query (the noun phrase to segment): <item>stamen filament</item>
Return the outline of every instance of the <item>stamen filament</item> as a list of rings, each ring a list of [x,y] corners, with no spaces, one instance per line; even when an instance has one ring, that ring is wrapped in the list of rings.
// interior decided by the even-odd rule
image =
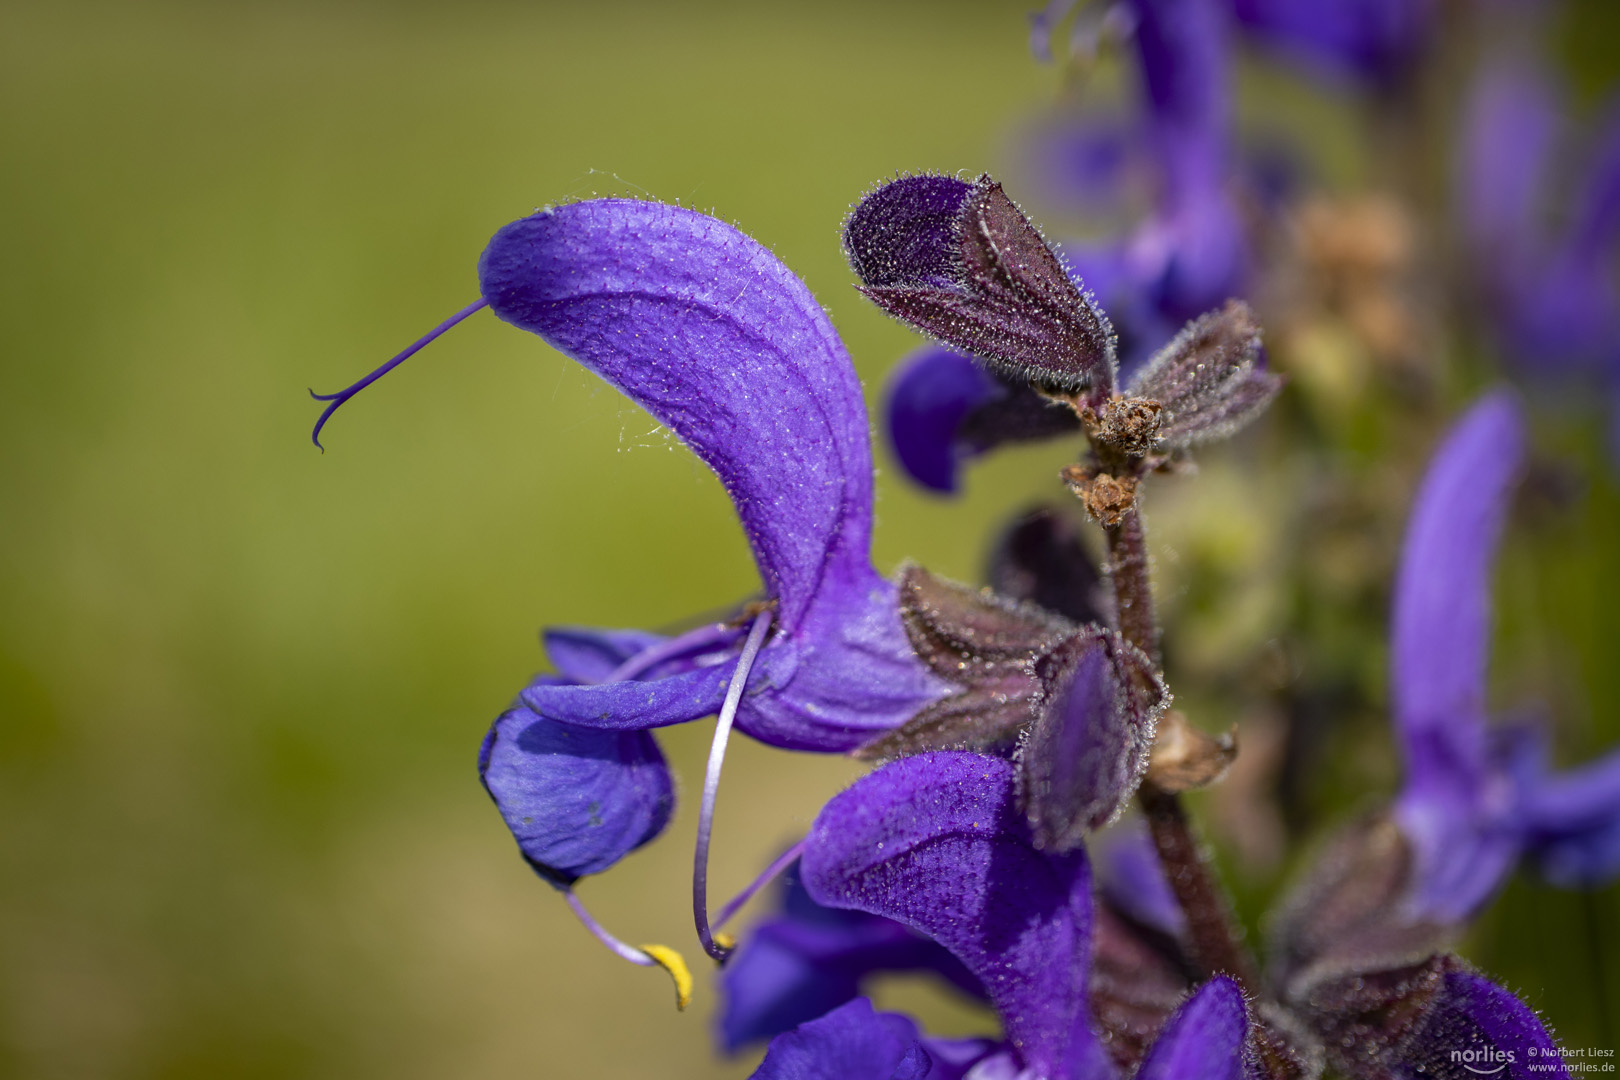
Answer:
[[[564,891],[569,906],[584,927],[601,943],[621,958],[638,966],[661,967],[669,973],[675,985],[678,1009],[684,1010],[691,998],[692,978],[684,960],[678,952],[665,946],[655,945],[635,947],[621,941],[594,919],[572,888]]]
[[[722,962],[729,956],[732,946],[716,941],[709,922],[707,904],[707,874],[709,849],[717,791],[729,736],[753,663],[763,645],[774,615],[771,610],[764,610],[755,618],[740,656],[717,720],[704,782],[694,857],[693,900],[694,919],[699,938],[706,952],[717,961]]]
[[[604,684],[635,679],[660,663],[710,647],[721,647],[735,642],[738,632],[734,626],[721,623],[699,627],[644,650],[626,660],[603,679]]]
[[[312,442],[324,452],[324,448],[319,440],[319,434],[333,413],[351,398],[459,323],[488,305],[488,300],[480,298],[443,322],[393,358],[348,388],[332,394],[318,394],[310,390],[311,397],[318,401],[330,402],[319,418],[312,431]]]
[[[759,891],[773,880],[798,858],[803,852],[805,840],[801,839],[785,851],[775,860],[752,882],[722,908],[713,924],[714,930],[719,930]]]
[[[571,888],[565,891],[568,904],[584,927],[606,947],[626,961],[642,966],[653,966],[656,962],[642,950],[621,941],[600,925],[584,906],[579,897]]]

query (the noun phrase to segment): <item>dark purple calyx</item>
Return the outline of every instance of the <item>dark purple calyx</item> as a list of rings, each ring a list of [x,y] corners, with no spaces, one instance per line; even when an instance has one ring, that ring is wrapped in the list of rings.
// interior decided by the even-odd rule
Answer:
[[[1229,436],[1257,417],[1281,390],[1283,377],[1264,369],[1259,327],[1250,308],[1239,300],[1229,300],[1224,307],[1193,320],[1136,375],[1128,391],[1129,398],[1148,399],[1158,404],[1156,438],[1168,449],[1179,449]]]
[[[860,748],[859,757],[883,759],[941,750],[975,750],[1017,757],[1020,764],[1020,800],[1037,847],[1058,853],[1076,849],[1086,833],[1110,821],[1130,798],[1145,771],[1154,727],[1170,697],[1150,660],[1116,633],[1096,623],[1080,626],[1037,606],[945,581],[916,566],[907,566],[900,575],[900,613],[915,652],[932,670],[960,689],[925,708],[902,727]]]
[[[1042,505],[1027,511],[1006,527],[999,537],[988,560],[987,580],[995,594],[1032,604],[1077,624],[1103,621],[1104,606],[1101,580],[1095,559],[1083,543],[1078,527],[1054,508]]]
[[[996,181],[985,175],[971,183],[954,177],[924,175],[903,177],[875,189],[856,206],[845,225],[845,250],[862,283],[860,290],[885,311],[952,348],[973,355],[1001,371],[1044,390],[1100,403],[1112,394],[1115,381],[1115,337],[1106,316],[1069,276],[1060,259]]]

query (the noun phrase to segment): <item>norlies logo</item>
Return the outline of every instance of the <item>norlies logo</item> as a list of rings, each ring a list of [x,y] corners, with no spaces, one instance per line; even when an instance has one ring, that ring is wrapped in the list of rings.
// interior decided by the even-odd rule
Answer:
[[[1450,1061],[1461,1064],[1472,1072],[1482,1075],[1490,1075],[1500,1072],[1508,1065],[1516,1062],[1515,1051],[1503,1051],[1493,1047],[1481,1049],[1455,1050],[1450,1051]]]

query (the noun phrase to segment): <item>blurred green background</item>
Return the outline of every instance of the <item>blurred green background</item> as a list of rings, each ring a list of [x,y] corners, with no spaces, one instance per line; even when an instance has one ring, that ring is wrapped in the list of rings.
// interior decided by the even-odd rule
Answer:
[[[221,5],[11,3],[0,9],[0,309],[6,330],[0,400],[0,1075],[49,1078],[745,1076],[751,1063],[712,1059],[707,972],[692,1011],[675,1013],[667,981],[608,957],[525,867],[475,777],[473,758],[486,725],[542,660],[535,630],[550,623],[661,627],[736,601],[758,584],[739,530],[716,480],[637,408],[534,338],[479,315],[338,414],[321,456],[307,440],[317,409],[303,390],[342,387],[475,296],[474,260],[493,230],[539,205],[599,193],[644,194],[713,211],[770,245],[827,304],[870,388],[915,338],[856,297],[836,239],[841,216],[867,186],[896,170],[1013,166],[1009,126],[1053,99],[1057,78],[1028,59],[1022,3]],[[1546,915],[1532,932],[1494,915],[1474,950],[1580,1042],[1604,1031],[1593,969],[1620,948],[1614,891],[1582,899],[1523,883],[1498,908]],[[1045,494],[1068,447],[1009,452],[975,471],[966,499],[949,504],[914,494],[880,456],[877,565],[910,556],[955,578],[976,579],[991,523]],[[791,758],[744,742],[728,761],[717,828],[714,893],[742,885],[857,769],[841,760]],[[632,941],[666,941],[695,956],[688,904],[691,799],[671,831],[581,893],[605,924]],[[1612,565],[1616,497],[1600,479],[1570,570],[1519,577],[1532,631],[1591,593],[1590,568]],[[1572,632],[1587,659],[1564,666],[1587,754],[1614,732],[1612,690],[1613,615],[1593,608]],[[1288,538],[1248,526],[1210,541],[1235,547],[1232,594]],[[970,1031],[980,1019],[924,991],[885,984],[880,1002],[922,1006],[944,1031]],[[1209,532],[1168,487],[1163,506],[1170,569]],[[690,794],[696,789],[709,726],[687,725],[662,739]],[[1573,917],[1610,935],[1595,952]]]

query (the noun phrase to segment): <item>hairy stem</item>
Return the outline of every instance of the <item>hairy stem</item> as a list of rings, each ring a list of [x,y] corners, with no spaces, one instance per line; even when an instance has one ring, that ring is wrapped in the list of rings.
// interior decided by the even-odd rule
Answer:
[[[1159,665],[1158,634],[1151,590],[1145,536],[1139,510],[1132,508],[1123,515],[1118,524],[1105,528],[1108,547],[1108,576],[1112,586],[1120,633]]]
[[[1242,944],[1242,934],[1179,796],[1145,780],[1137,794],[1169,883],[1185,915],[1189,932],[1190,961],[1207,977],[1221,971],[1237,979],[1251,994],[1259,989],[1254,962]],[[1158,629],[1153,604],[1144,529],[1139,511],[1132,507],[1116,525],[1106,527],[1109,575],[1121,634],[1160,665]]]
[[[1254,962],[1245,947],[1225,893],[1218,882],[1179,796],[1145,780],[1138,792],[1138,798],[1172,889],[1187,919],[1189,959],[1205,978],[1220,972],[1234,977],[1251,994],[1260,989]]]

